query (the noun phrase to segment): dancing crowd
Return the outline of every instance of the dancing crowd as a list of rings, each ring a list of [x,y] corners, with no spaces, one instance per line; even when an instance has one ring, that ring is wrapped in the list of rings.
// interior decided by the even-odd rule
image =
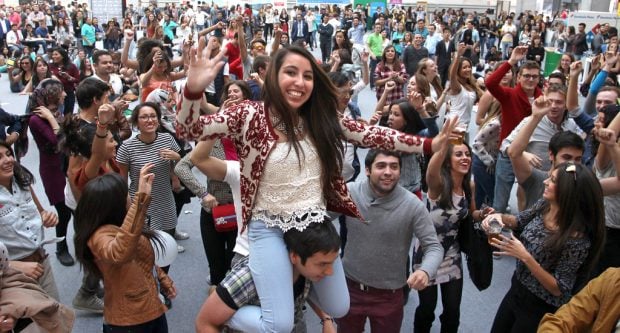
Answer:
[[[220,7],[206,3],[125,8],[125,14],[102,25],[85,3],[55,4],[0,5],[0,68],[8,77],[11,92],[29,96],[25,110],[13,104],[0,112],[0,321],[0,332],[22,331],[71,332],[77,310],[102,314],[102,332],[169,332],[166,314],[177,294],[170,258],[186,250],[174,241],[191,237],[177,227],[179,214],[194,196],[200,201],[200,233],[206,257],[209,294],[195,318],[195,332],[306,332],[304,313],[307,305],[319,317],[323,332],[363,332],[368,319],[372,332],[400,332],[410,292],[419,294],[413,321],[414,332],[431,332],[440,293],[441,297],[441,332],[458,332],[464,279],[470,278],[481,291],[489,286],[492,260],[507,256],[517,259],[509,290],[497,306],[491,332],[612,332],[620,329],[620,153],[619,58],[617,28],[606,25],[566,27],[566,10],[549,17],[534,12],[489,14],[449,9],[430,11],[426,7],[298,6],[289,10],[271,5]],[[81,284],[70,304],[61,303],[46,245],[55,243],[57,260],[65,266],[81,265]],[[38,172],[19,163],[28,152],[30,136],[39,151]],[[556,69],[549,70],[545,46],[563,53]],[[359,94],[366,89],[375,94],[376,105],[359,105]],[[33,188],[40,180],[49,204]],[[44,228],[55,228],[55,238],[46,239]],[[369,149],[363,162],[358,156],[358,149]],[[193,167],[206,176],[198,180]],[[374,110],[364,119],[362,109]]]

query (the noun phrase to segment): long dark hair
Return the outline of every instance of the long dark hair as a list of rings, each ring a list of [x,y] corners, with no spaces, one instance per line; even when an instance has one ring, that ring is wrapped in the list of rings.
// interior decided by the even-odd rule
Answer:
[[[383,50],[381,64],[382,66],[386,66],[387,64],[385,55],[387,50],[391,48],[395,51],[395,55],[394,59],[392,63],[392,67],[394,71],[400,71],[401,65],[401,63],[395,49],[393,45],[389,45]]]
[[[0,140],[0,146],[5,147],[9,151],[10,155],[15,158],[13,169],[13,175],[16,183],[20,189],[25,191],[28,190],[30,185],[34,184],[35,180],[33,174],[29,170],[22,166],[16,158],[14,151],[11,146],[11,145],[5,142]]]
[[[453,204],[452,195],[454,187],[451,170],[451,161],[454,145],[449,143],[447,152],[441,167],[441,175],[443,183],[443,188],[442,188],[438,204],[439,207],[445,210],[456,208]],[[465,196],[468,202],[471,202],[472,196],[472,192],[470,180],[471,180],[471,165],[467,173],[463,178],[461,186],[462,186]],[[465,142],[463,142],[471,154],[472,152],[471,147]]]
[[[344,136],[339,123],[337,108],[338,103],[336,89],[323,70],[319,67],[314,58],[306,49],[295,45],[291,45],[278,50],[267,71],[264,87],[262,91],[262,98],[265,102],[265,108],[269,113],[276,112],[285,126],[287,134],[287,141],[291,143],[301,164],[301,148],[295,135],[293,123],[293,115],[288,111],[289,107],[282,95],[278,80],[278,71],[282,66],[286,57],[291,54],[299,55],[307,59],[312,67],[314,86],[309,100],[298,109],[299,117],[304,121],[307,131],[317,150],[321,163],[321,178],[323,193],[326,199],[335,198],[335,193],[331,189],[331,182],[340,175],[342,168],[342,158],[344,150],[342,143]]]
[[[597,263],[602,250],[605,239],[605,211],[603,201],[603,192],[599,181],[592,171],[582,164],[576,164],[572,162],[561,163],[556,168],[557,172],[555,177],[556,191],[555,195],[559,208],[557,218],[558,230],[546,240],[545,245],[551,253],[551,258],[559,258],[561,253],[569,239],[582,236],[588,238],[591,243],[588,256],[580,270],[590,271]],[[547,210],[550,205],[546,204],[539,210]]]
[[[389,105],[389,109],[390,113],[394,105],[397,105],[400,109],[403,117],[406,123],[402,129],[395,129],[401,132],[414,135],[426,128],[427,128],[419,114],[409,102],[406,98],[402,98],[394,101]]]
[[[44,80],[45,79],[53,77],[49,68],[49,64],[44,60],[41,58],[37,58],[35,61],[33,66],[32,85],[33,88],[36,88],[40,82]],[[37,72],[37,68],[39,63],[41,63],[45,65],[47,69],[44,79],[39,79]]]
[[[351,53],[352,51],[353,44],[351,43],[346,30],[341,29],[336,31],[333,38],[333,43],[332,41],[333,46],[332,51],[337,50],[344,48],[345,49]],[[336,36],[338,33],[342,33],[343,37],[344,35],[343,45],[341,48],[336,41]]]
[[[76,257],[86,271],[93,273],[96,276],[101,277],[101,272],[94,261],[94,256],[88,245],[89,240],[98,228],[104,225],[112,225],[120,227],[122,225],[127,214],[127,207],[125,199],[128,197],[128,188],[127,183],[118,173],[109,173],[93,179],[87,183],[83,190],[75,212],[74,220],[75,230],[74,240]],[[162,246],[162,241],[151,231],[143,231],[141,234],[150,239],[154,239],[158,251]]]
[[[52,52],[57,52],[61,55],[62,59],[62,68],[67,70],[70,64],[70,61],[67,50],[61,47],[56,47],[52,49]]]

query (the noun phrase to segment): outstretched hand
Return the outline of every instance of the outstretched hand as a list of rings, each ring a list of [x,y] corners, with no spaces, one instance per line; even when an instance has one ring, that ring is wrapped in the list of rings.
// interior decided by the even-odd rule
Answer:
[[[431,147],[433,152],[436,152],[446,148],[450,138],[452,136],[455,129],[458,123],[459,119],[458,117],[447,117],[443,125],[441,132],[437,136],[432,139]]]
[[[547,114],[550,110],[551,106],[551,102],[543,95],[542,95],[537,98],[536,99],[532,105],[532,116],[534,117],[541,118]]]
[[[206,44],[205,39],[201,38],[198,44],[198,48],[192,48],[190,52],[190,62],[187,74],[187,78],[186,89],[188,89],[190,93],[195,94],[203,92],[214,79],[224,64],[223,60],[225,52],[221,51],[214,57],[210,59],[210,52],[206,52],[207,50],[211,50],[210,43]]]

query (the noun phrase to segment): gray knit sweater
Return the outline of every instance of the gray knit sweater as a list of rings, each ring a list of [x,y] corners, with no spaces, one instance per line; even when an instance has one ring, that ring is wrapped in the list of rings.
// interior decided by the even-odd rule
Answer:
[[[343,262],[345,273],[348,278],[372,287],[383,289],[397,289],[403,287],[407,282],[406,267],[407,259],[414,235],[419,239],[424,256],[421,266],[422,270],[428,273],[429,277],[433,278],[443,258],[443,250],[437,238],[434,226],[424,205],[416,196],[399,185],[389,194],[383,197],[376,197],[370,186],[368,179],[364,177],[356,182],[348,184],[350,195],[365,219],[364,223],[351,217],[346,218],[348,235]]]

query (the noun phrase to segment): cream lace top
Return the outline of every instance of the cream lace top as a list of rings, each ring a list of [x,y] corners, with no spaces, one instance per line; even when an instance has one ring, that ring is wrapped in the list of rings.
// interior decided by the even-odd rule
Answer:
[[[310,224],[316,222],[323,222],[326,215],[326,203],[323,196],[320,177],[321,173],[321,166],[319,158],[315,149],[308,139],[300,141],[301,148],[300,157],[302,161],[300,166],[294,148],[288,143],[277,143],[267,159],[255,200],[255,204],[252,212],[253,218],[263,220],[267,227],[277,227],[285,232],[293,228],[302,231]]]

